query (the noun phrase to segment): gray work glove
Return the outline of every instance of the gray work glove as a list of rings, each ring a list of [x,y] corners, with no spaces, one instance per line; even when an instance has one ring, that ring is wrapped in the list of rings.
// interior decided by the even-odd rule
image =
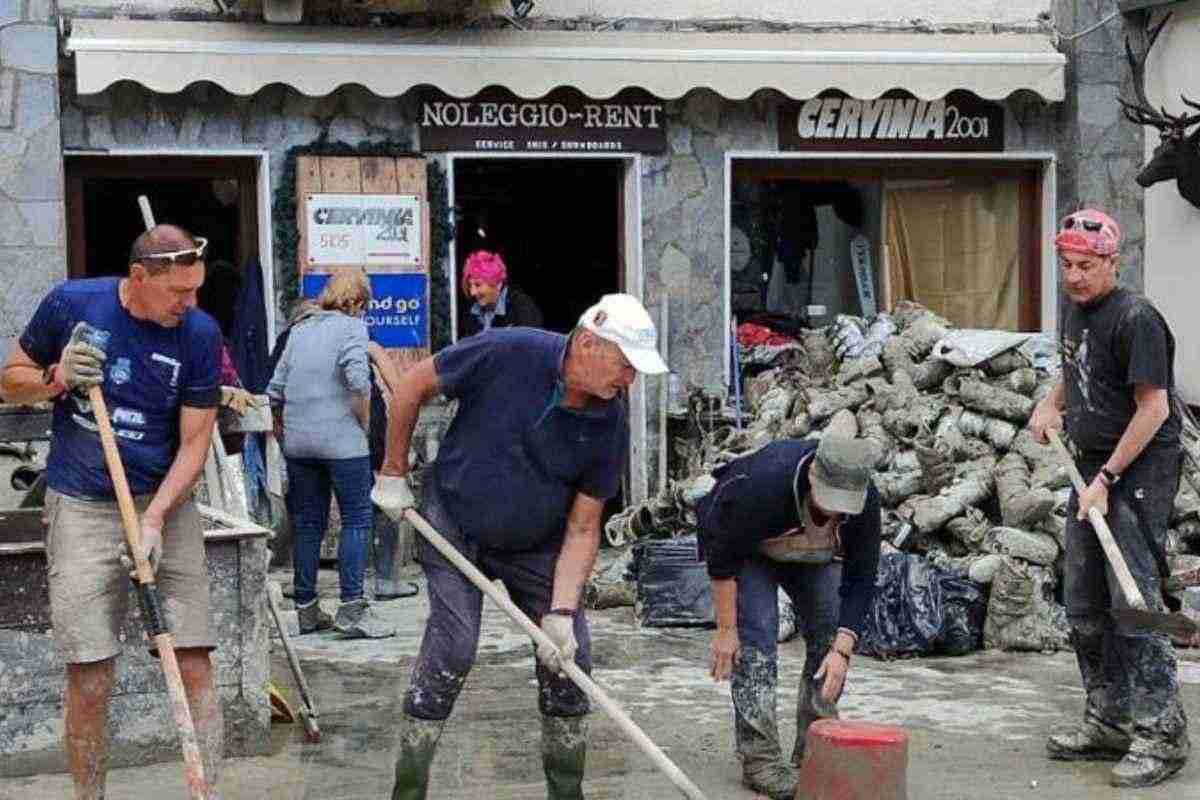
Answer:
[[[152,573],[156,575],[161,556],[163,539],[161,525],[144,519],[140,522],[140,549],[150,565]],[[123,552],[121,558],[122,566],[130,570],[130,577],[137,579],[136,562],[129,556],[127,547]]]
[[[244,416],[250,408],[258,408],[263,404],[262,400],[244,389],[232,386],[220,386],[220,405],[231,409],[240,416]]]
[[[105,352],[87,341],[86,337],[91,327],[84,322],[79,322],[73,329],[70,339],[62,352],[56,373],[56,379],[70,391],[78,389],[85,391],[89,388],[103,383],[103,366],[106,356]]]
[[[562,662],[573,662],[578,646],[574,631],[574,618],[560,614],[548,613],[543,616],[540,628],[556,647],[548,647],[540,643],[537,648],[537,659],[547,669],[562,675]]]
[[[398,521],[402,519],[406,510],[416,508],[417,504],[408,482],[407,476],[393,476],[380,474],[376,478],[375,484],[371,494],[371,500],[377,506],[393,521]]]

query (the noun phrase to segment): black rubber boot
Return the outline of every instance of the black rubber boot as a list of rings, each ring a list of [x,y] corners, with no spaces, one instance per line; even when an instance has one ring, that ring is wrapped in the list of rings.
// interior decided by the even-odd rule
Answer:
[[[792,768],[783,760],[776,717],[777,662],[765,654],[752,648],[743,648],[735,664],[731,685],[735,717],[735,733],[737,752],[742,762],[743,782],[747,787],[777,800],[792,800],[795,790],[796,780]]]
[[[399,737],[399,748],[395,768],[395,782],[391,797],[395,800],[426,800],[428,789],[430,768],[445,721],[441,720],[424,720],[405,714]]]
[[[547,783],[547,800],[583,800],[582,783],[585,767],[587,744],[587,722],[585,716],[569,717],[557,717],[542,715],[542,747],[543,765]]]

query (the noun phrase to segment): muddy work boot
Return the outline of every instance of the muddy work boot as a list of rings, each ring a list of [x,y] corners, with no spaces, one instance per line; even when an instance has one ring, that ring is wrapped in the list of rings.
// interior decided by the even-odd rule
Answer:
[[[1129,737],[1117,730],[1097,722],[1087,721],[1066,732],[1051,735],[1047,741],[1047,756],[1053,760],[1076,761],[1118,761],[1124,756],[1130,745]]]
[[[396,628],[385,621],[373,610],[366,599],[344,602],[339,607],[332,627],[346,638],[386,638],[396,635]]]
[[[795,791],[796,779],[793,770],[783,759],[776,720],[776,701],[777,667],[775,659],[755,649],[747,647],[743,649],[736,663],[731,682],[732,695],[735,713],[735,733],[737,753],[742,762],[742,783],[749,788],[777,800],[792,800]]]
[[[548,800],[582,800],[583,796],[581,788],[585,767],[587,744],[587,717],[557,717],[542,715],[542,751],[544,772],[546,777]]]
[[[399,737],[399,748],[395,768],[395,783],[391,796],[392,800],[425,800],[428,794],[430,768],[445,720],[424,720],[405,714],[403,718],[404,722]]]
[[[752,790],[765,795],[775,800],[792,800],[795,794],[797,782],[796,776],[792,768],[779,759],[769,761],[743,762],[743,784]]]
[[[319,599],[315,598],[306,605],[296,605],[300,634],[304,635],[315,632],[331,629],[334,624],[334,619],[320,608]]]
[[[1129,787],[1134,788],[1147,787],[1160,783],[1173,775],[1181,769],[1185,762],[1181,759],[1173,760],[1165,760],[1152,755],[1129,753],[1111,770],[1110,784],[1115,787]]]

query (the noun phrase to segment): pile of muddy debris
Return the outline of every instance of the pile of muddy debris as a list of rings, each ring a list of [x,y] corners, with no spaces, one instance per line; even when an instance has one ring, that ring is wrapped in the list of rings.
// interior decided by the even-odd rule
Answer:
[[[779,438],[815,438],[835,431],[874,443],[886,551],[914,554],[943,569],[967,576],[989,595],[983,646],[1022,650],[1047,650],[1067,647],[1066,615],[1054,599],[1061,575],[1069,479],[1050,446],[1038,443],[1025,427],[1037,402],[1054,387],[1060,362],[1051,336],[952,328],[947,321],[916,303],[904,303],[869,320],[842,315],[828,328],[799,330],[790,341],[752,339],[740,349],[745,378],[741,414],[711,414],[707,400],[692,398],[692,436],[673,443],[688,473],[663,495],[614,515],[605,528],[610,542],[689,534],[695,529],[694,504],[712,485],[712,469]],[[1169,550],[1179,561],[1200,550],[1200,431],[1188,422],[1184,441],[1193,457],[1187,460],[1173,515]]]

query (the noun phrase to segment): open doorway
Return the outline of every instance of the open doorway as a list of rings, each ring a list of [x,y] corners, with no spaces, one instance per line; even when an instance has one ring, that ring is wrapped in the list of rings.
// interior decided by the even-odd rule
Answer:
[[[199,293],[198,305],[216,319],[227,339],[232,332],[233,312],[244,269],[259,267],[258,192],[258,158],[251,157],[125,156],[67,155],[64,161],[66,184],[70,278],[83,278],[126,274],[130,247],[145,226],[137,202],[138,195],[147,195],[157,222],[177,224],[208,240],[206,280]]]
[[[455,274],[459,277],[467,256],[479,248],[498,252],[506,262],[509,283],[529,295],[542,312],[546,329],[569,332],[582,312],[604,294],[623,290],[625,284],[623,183],[627,164],[621,159],[491,158],[458,158],[454,165],[454,194],[457,218],[456,261]],[[465,315],[470,313],[471,301],[460,294],[457,306],[459,330]]]

